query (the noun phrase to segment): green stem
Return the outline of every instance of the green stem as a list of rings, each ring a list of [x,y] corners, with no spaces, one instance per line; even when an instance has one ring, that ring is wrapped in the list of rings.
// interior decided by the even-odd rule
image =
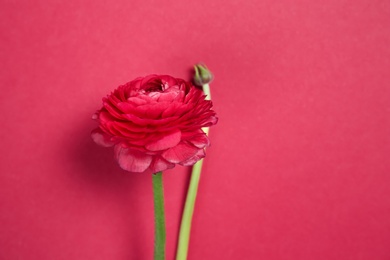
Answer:
[[[206,97],[205,99],[207,100],[211,100],[211,96],[209,84],[205,84],[201,87],[203,88],[203,92],[205,93]]]
[[[186,260],[187,258],[189,242],[190,237],[191,225],[195,202],[197,194],[198,187],[203,161],[203,159],[196,163],[193,167],[185,205],[183,213],[179,236],[176,260]]]
[[[154,260],[165,260],[165,248],[166,234],[165,227],[164,204],[164,199],[163,186],[162,171],[152,175],[153,188],[154,200],[155,222],[155,239],[154,256]]]
[[[194,209],[200,177],[201,172],[203,163],[203,158],[193,166],[188,190],[181,223],[178,242],[178,246],[177,251],[176,260],[185,260],[187,259],[191,228],[192,217],[193,215]],[[203,84],[203,90],[206,95],[206,100],[210,100],[211,98],[209,86],[208,84]],[[207,134],[210,128],[206,127],[201,129]]]

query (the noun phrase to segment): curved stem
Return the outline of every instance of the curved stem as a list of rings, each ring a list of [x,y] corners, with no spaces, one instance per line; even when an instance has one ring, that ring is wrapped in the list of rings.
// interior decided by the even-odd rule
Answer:
[[[166,232],[165,227],[164,204],[164,197],[163,188],[162,171],[152,175],[153,189],[154,200],[155,222],[155,239],[154,256],[154,260],[165,260],[165,252]]]
[[[198,187],[203,161],[203,159],[196,163],[193,167],[185,205],[183,213],[179,236],[176,260],[186,260],[187,258],[188,250],[190,235],[192,218],[194,210],[195,203]]]
[[[193,166],[188,190],[180,228],[177,251],[176,260],[185,260],[187,259],[191,228],[192,219],[197,193],[203,162],[203,158]],[[206,100],[210,100],[211,98],[209,86],[208,84],[203,84],[203,90],[206,95]],[[209,129],[210,128],[206,127],[201,129],[208,135]]]

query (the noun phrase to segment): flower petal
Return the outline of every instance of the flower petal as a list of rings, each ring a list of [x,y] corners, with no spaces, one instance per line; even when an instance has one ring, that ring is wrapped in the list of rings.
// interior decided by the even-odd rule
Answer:
[[[160,102],[171,102],[179,95],[179,91],[171,91],[169,92],[161,93],[158,100]]]
[[[127,99],[128,103],[129,103],[136,106],[141,105],[143,105],[147,103],[147,101],[145,101],[145,100],[138,97],[130,97]]]
[[[158,102],[160,103],[155,103],[143,105],[137,107],[137,114],[142,115],[142,117],[146,118],[155,119],[159,119],[161,118],[161,114],[166,110],[170,103],[166,102]]]
[[[187,166],[191,166],[195,164],[196,162],[205,157],[205,153],[204,149],[199,149],[195,155],[187,160],[180,163],[180,165]]]
[[[198,148],[202,148],[207,147],[210,145],[210,142],[206,134],[202,132],[202,133],[191,136],[188,140],[190,142],[195,146]]]
[[[96,129],[95,129],[91,132],[91,136],[94,142],[104,147],[110,147],[116,144],[115,143],[115,142],[111,140],[111,136],[105,133],[99,128]]]
[[[152,173],[155,173],[166,170],[166,169],[170,169],[175,167],[175,164],[167,161],[159,156],[156,156],[151,164],[149,168],[151,169]]]
[[[163,112],[161,116],[162,118],[169,117],[175,115],[178,110],[182,105],[181,103],[177,102],[173,102],[169,104]]]
[[[148,169],[152,161],[152,156],[135,150],[131,150],[127,148],[122,147],[121,144],[119,144],[115,146],[115,152],[116,158],[121,168],[127,171],[132,172],[143,172]]]
[[[179,163],[187,160],[194,156],[198,151],[198,148],[190,144],[185,143],[181,142],[183,143],[180,143],[176,146],[169,149],[162,153],[162,157],[168,161],[168,162],[175,163]]]
[[[181,132],[178,130],[175,131],[169,134],[165,134],[158,140],[145,146],[145,148],[151,151],[159,151],[171,148],[175,146],[180,143],[181,137]]]

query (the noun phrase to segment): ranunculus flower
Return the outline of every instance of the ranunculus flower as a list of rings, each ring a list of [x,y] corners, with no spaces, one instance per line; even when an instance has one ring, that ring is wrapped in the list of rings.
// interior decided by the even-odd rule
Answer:
[[[185,166],[192,165],[205,156],[205,147],[209,146],[209,139],[201,128],[216,124],[217,118],[213,110],[211,101],[207,101],[202,91],[184,80],[165,75],[151,75],[146,77],[136,79],[119,87],[103,100],[103,107],[92,117],[99,122],[99,127],[92,131],[92,138],[97,144],[107,147],[114,146],[116,158],[121,168],[130,172],[147,172],[154,173],[172,168],[177,164]]]

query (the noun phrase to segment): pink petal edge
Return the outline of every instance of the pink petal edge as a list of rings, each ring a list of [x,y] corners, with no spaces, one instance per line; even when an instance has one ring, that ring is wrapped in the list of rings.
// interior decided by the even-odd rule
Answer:
[[[160,139],[152,143],[146,145],[145,148],[151,151],[160,151],[168,149],[174,147],[179,144],[179,143],[181,139],[181,132],[178,130],[175,131],[169,134],[165,135]]]
[[[110,135],[104,133],[101,129],[97,128],[98,129],[94,129],[91,133],[91,136],[94,142],[101,146],[106,147],[111,147],[115,145],[115,142],[111,141],[111,136],[108,136]]]
[[[135,150],[131,150],[127,148],[122,147],[120,143],[115,146],[115,152],[116,158],[121,168],[127,171],[132,172],[143,172],[148,169],[152,161],[152,156],[139,152]]]
[[[190,144],[184,143],[179,143],[178,145],[169,149],[162,153],[162,157],[169,162],[174,163],[180,163],[189,159],[198,153],[198,148]]]

